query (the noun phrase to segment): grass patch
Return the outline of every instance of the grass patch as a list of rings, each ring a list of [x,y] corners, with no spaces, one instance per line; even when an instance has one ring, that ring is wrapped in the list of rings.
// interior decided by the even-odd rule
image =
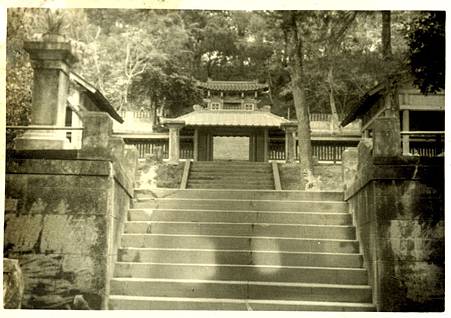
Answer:
[[[157,187],[162,188],[179,188],[181,183],[184,167],[185,163],[180,162],[176,165],[163,163],[158,166],[156,172],[156,183]]]
[[[183,173],[185,163],[180,161],[177,165],[167,163],[155,156],[149,154],[144,161],[139,161],[136,178],[136,188],[141,189],[164,188],[179,188]]]
[[[341,165],[337,164],[318,164],[313,166],[313,172],[314,176],[319,178],[319,190],[326,191],[343,191],[343,181],[342,176]],[[279,165],[279,169],[281,184],[283,190],[304,190],[300,188],[300,168],[298,163],[289,164],[284,163]]]

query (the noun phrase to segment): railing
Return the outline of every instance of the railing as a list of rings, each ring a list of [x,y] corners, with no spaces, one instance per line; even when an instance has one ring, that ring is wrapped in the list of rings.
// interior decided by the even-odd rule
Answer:
[[[159,140],[140,140],[126,141],[127,144],[135,146],[138,151],[138,158],[145,158],[146,155],[151,154],[155,155],[160,156],[164,159],[168,159],[168,143],[167,139]]]
[[[194,157],[193,145],[193,141],[191,140],[181,140],[180,143],[180,158],[183,159],[193,159]]]
[[[337,162],[341,162],[342,158],[342,153],[345,149],[349,147],[353,147],[357,146],[357,141],[355,142],[343,142],[339,143],[325,142],[320,143],[316,142],[312,142],[312,154],[320,161],[326,161],[335,163]],[[285,160],[285,143],[283,142],[271,141],[269,145],[268,154],[269,160]],[[297,149],[296,159],[299,160],[299,150]]]
[[[139,158],[145,158],[145,156],[149,154],[153,154],[159,156],[163,159],[168,159],[168,139],[151,139],[149,140],[134,140],[128,141],[127,139],[127,144],[135,146],[137,149]],[[194,159],[193,144],[192,140],[180,140],[180,159]]]
[[[330,161],[335,163],[337,162],[341,162],[342,158],[342,153],[349,145],[326,144],[318,145],[313,144],[312,146],[312,150],[313,156],[314,156],[320,161]]]
[[[310,113],[310,121],[324,121],[328,122],[331,120],[331,116],[333,115],[326,113]]]
[[[444,131],[401,131],[402,141],[403,155],[412,155],[428,157],[434,157],[444,153]]]
[[[268,148],[268,159],[271,160],[285,160],[285,142],[283,141],[281,142],[270,142]]]
[[[150,111],[145,110],[141,110],[139,111],[121,111],[121,113],[120,113],[122,118],[126,118],[127,117],[127,113],[131,113],[133,114],[133,118],[152,118],[152,112]]]

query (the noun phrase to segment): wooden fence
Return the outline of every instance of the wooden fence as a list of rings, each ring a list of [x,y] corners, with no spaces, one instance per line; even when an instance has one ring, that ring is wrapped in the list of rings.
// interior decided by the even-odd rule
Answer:
[[[342,153],[346,148],[351,147],[355,147],[357,144],[357,142],[312,142],[312,151],[313,155],[320,161],[340,162],[342,159]],[[269,145],[269,160],[285,160],[285,146],[284,142],[278,141],[272,142],[271,141]],[[299,152],[298,150],[295,158],[299,160]]]
[[[346,148],[357,146],[358,141],[334,142],[329,141],[325,142],[318,142],[312,141],[312,154],[320,161],[337,162],[341,162],[342,158],[342,153]],[[139,158],[144,158],[146,154],[161,154],[164,160],[168,158],[168,139],[152,139],[148,140],[134,140],[126,142],[135,146],[138,150]],[[444,143],[420,141],[411,141],[410,146],[411,154],[429,157],[433,157],[441,154],[444,150]],[[284,141],[270,141],[268,149],[268,154],[269,160],[285,160],[285,145]],[[194,159],[193,144],[192,140],[180,140],[180,159]],[[299,159],[299,153],[297,150],[296,158]]]
[[[181,140],[180,143],[180,158],[183,159],[193,159],[194,157],[193,145],[193,141],[191,140]]]
[[[136,147],[138,151],[139,158],[145,158],[146,155],[149,154],[161,155],[164,160],[168,158],[168,139],[150,139],[148,140],[130,140],[126,143]]]
[[[444,152],[444,143],[442,142],[437,142],[415,141],[411,141],[410,144],[410,153],[414,155],[417,155],[427,157],[434,157]]]
[[[331,114],[325,113],[310,113],[310,121],[324,121],[329,122],[331,119]]]
[[[138,150],[139,158],[145,158],[146,155],[150,154],[161,155],[164,160],[168,158],[168,139],[150,139],[148,140],[127,140],[127,144],[135,146]],[[193,159],[193,142],[190,140],[180,140],[180,159]]]

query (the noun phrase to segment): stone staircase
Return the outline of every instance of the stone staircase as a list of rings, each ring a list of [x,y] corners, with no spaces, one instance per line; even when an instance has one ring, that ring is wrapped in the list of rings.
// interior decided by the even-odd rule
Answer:
[[[270,163],[266,163],[242,161],[198,161],[192,163],[188,180],[187,188],[200,189],[274,189],[274,181],[272,169]]]
[[[345,311],[373,311],[371,288],[368,284],[367,274],[346,202],[342,200],[343,193],[249,190],[208,190],[188,189],[184,190],[163,190],[138,193],[133,205],[129,212],[111,283],[109,305],[111,309],[260,310]]]

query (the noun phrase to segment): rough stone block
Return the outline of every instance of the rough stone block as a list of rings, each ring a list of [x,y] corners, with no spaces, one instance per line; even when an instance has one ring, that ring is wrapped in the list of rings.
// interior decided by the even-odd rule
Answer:
[[[104,215],[107,213],[108,195],[103,189],[65,187],[63,188],[49,187],[43,188],[30,188],[25,199],[23,207],[23,213],[41,214],[91,214]]]
[[[22,272],[20,268],[18,260],[3,258],[3,303],[5,309],[19,309],[21,308],[24,289],[24,284]]]
[[[22,215],[6,214],[4,223],[5,231],[5,236],[4,240],[5,249],[9,250],[13,250],[17,252],[28,252],[39,249],[39,245],[38,241],[41,235],[43,216],[41,215]]]
[[[346,189],[347,188],[353,183],[356,176],[358,163],[358,151],[356,147],[351,147],[353,148],[347,148],[343,151],[342,156],[342,172],[344,188]]]
[[[379,261],[377,266],[378,270],[378,274],[381,279],[378,303],[381,311],[444,311],[444,269],[439,266],[425,262],[409,261],[396,262],[394,266],[392,261]]]

